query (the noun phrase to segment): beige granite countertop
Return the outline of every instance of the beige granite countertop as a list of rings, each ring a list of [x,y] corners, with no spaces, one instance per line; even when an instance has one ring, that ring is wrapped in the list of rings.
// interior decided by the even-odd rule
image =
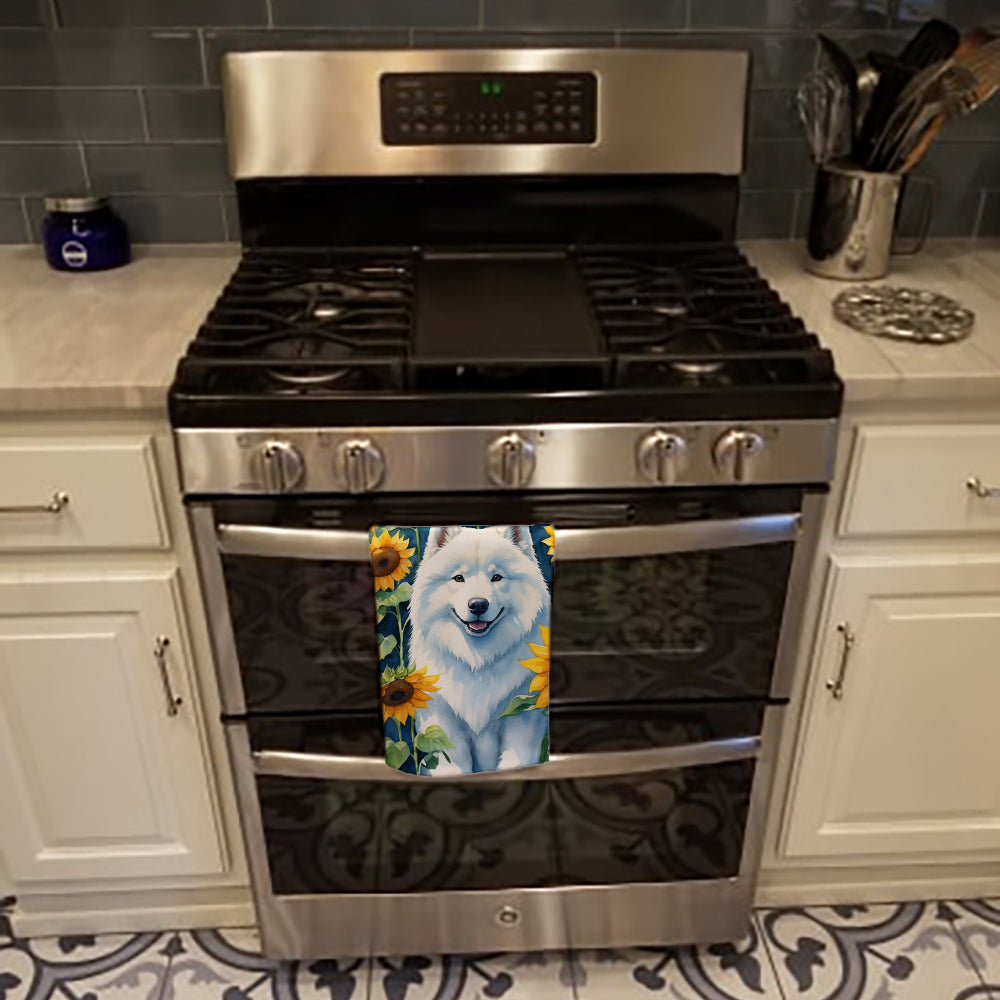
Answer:
[[[0,248],[0,411],[162,410],[177,361],[236,264],[239,248],[232,245],[141,248],[129,267],[97,274],[66,274],[49,270],[35,247]],[[831,300],[844,284],[812,277],[801,270],[801,245],[780,241],[755,241],[743,244],[744,251],[792,308],[834,353],[849,404],[900,401],[1000,401],[1000,242],[935,241],[916,257],[897,258],[890,280],[943,291],[975,310],[978,322],[970,339],[944,347],[911,345],[866,337],[837,322],[832,315]]]
[[[49,270],[37,246],[0,248],[0,411],[34,411],[163,410],[176,364],[237,262],[239,250],[235,245],[139,248],[131,265],[111,271],[79,274]]]

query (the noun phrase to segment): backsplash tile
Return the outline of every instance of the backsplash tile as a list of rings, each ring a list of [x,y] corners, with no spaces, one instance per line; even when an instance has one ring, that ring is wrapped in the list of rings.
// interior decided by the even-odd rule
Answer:
[[[85,177],[81,155],[77,145],[37,145],[5,144],[0,150],[0,194],[37,194],[59,191],[85,190]]]
[[[142,140],[145,136],[138,90],[79,89],[51,88],[47,89],[0,89],[0,118],[4,139],[26,141],[72,140]]]
[[[0,30],[0,86],[51,85],[170,85],[199,84],[203,81],[197,34],[192,31],[151,31],[100,29],[73,29],[46,31],[17,30]]]
[[[159,27],[169,26],[250,25],[266,25],[268,21],[266,0],[55,0],[60,27],[142,26]]]
[[[142,93],[150,137],[153,141],[164,140],[199,140],[212,139],[221,140],[224,136],[223,112],[221,92],[218,88],[150,89]]]
[[[238,236],[236,206],[224,162],[219,60],[224,52],[269,48],[334,48],[603,46],[749,48],[753,66],[747,170],[740,220],[741,235],[785,237],[804,233],[812,174],[794,103],[794,89],[816,59],[815,32],[825,30],[858,57],[871,50],[897,52],[923,19],[943,15],[962,27],[981,23],[1000,29],[1000,0],[0,0],[0,241],[25,238],[23,200],[36,238],[43,211],[39,194],[59,188],[85,187],[84,154],[93,187],[112,195],[138,241],[215,241]],[[1000,97],[988,107],[948,127],[921,169],[937,181],[932,233],[947,235],[1000,234]]]
[[[292,26],[300,25],[355,28],[378,27],[395,27],[401,24],[424,27],[431,26],[450,27],[478,25],[479,21],[479,0],[440,0],[416,2],[412,0],[314,0],[271,0],[275,25]]]
[[[685,0],[484,0],[484,25],[492,27],[566,29],[591,28],[668,28],[685,26],[686,12]]]
[[[29,234],[26,227],[21,200],[17,198],[0,198],[0,243],[8,244],[15,243],[23,243],[29,240]]]
[[[89,177],[97,190],[127,193],[146,192],[166,193],[170,192],[185,193],[220,192],[229,187],[223,144],[219,143],[155,143],[146,145],[130,145],[108,144],[85,146]]]

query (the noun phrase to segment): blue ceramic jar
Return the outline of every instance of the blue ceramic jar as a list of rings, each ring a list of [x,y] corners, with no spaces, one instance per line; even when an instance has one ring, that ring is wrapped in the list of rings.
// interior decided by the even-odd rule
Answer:
[[[53,269],[68,271],[97,271],[121,266],[130,260],[129,238],[124,223],[112,212],[104,198],[88,195],[47,197],[44,202],[47,213],[44,222],[43,237],[46,259]]]

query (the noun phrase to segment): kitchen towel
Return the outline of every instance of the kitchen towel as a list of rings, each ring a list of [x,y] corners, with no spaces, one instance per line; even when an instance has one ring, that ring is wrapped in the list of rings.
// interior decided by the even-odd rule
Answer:
[[[499,770],[538,764],[548,760],[550,617],[555,537],[552,526],[375,526],[369,528],[370,552],[374,581],[380,694],[386,761],[391,768],[413,774],[438,776]]]

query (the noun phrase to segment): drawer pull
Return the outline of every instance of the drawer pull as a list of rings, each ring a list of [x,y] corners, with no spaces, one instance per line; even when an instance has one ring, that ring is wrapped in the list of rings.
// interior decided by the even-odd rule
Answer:
[[[968,479],[966,483],[967,489],[978,498],[983,499],[1000,499],[1000,487],[987,487],[978,477],[974,476]]]
[[[175,695],[173,689],[167,663],[167,651],[170,644],[169,638],[165,636],[159,636],[155,638],[154,649],[154,655],[159,671],[166,699],[166,707],[167,715],[172,717],[177,715],[180,707],[183,703],[183,699]]]
[[[841,622],[836,627],[842,638],[842,649],[839,667],[836,678],[827,680],[826,687],[831,693],[834,699],[839,700],[843,698],[846,675],[850,653],[856,641],[856,637],[847,622]]]
[[[56,491],[49,502],[44,504],[0,506],[0,514],[23,514],[46,513],[56,515],[60,515],[70,502],[69,495],[62,491]]]

